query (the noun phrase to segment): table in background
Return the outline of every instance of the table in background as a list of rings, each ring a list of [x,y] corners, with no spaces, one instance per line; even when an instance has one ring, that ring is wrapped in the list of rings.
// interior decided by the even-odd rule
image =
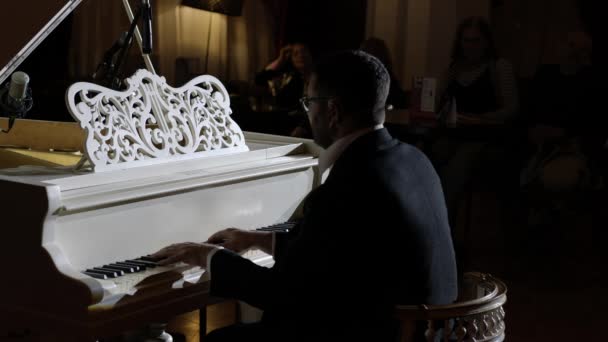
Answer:
[[[387,112],[386,116],[385,125],[391,134],[395,137],[403,141],[420,147],[427,146],[433,142],[440,138],[448,138],[460,141],[475,141],[494,142],[503,141],[512,137],[517,133],[515,128],[505,124],[488,121],[479,120],[463,116],[459,116],[460,120],[454,125],[448,126],[440,122],[434,113],[421,112],[423,113],[413,113],[408,110],[394,110]]]

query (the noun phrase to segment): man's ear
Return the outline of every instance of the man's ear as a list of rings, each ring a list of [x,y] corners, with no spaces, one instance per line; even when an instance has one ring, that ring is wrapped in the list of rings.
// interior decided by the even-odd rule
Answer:
[[[343,106],[341,102],[338,98],[332,98],[328,100],[328,106],[327,110],[328,120],[330,127],[334,127],[338,124],[342,122],[344,119],[343,115],[344,111],[343,110]]]

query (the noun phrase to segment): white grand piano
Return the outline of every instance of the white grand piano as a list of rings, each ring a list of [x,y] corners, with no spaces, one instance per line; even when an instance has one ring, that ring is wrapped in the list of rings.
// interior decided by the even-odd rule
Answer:
[[[259,228],[287,221],[294,218],[304,197],[320,182],[317,166],[318,149],[311,141],[244,132],[230,119],[230,100],[223,85],[214,77],[202,76],[177,89],[164,83],[164,79],[142,69],[131,77],[128,91],[118,92],[87,83],[74,84],[66,95],[66,107],[78,122],[70,123],[17,120],[9,133],[0,133],[0,207],[2,238],[0,257],[3,263],[0,306],[0,334],[25,328],[64,337],[62,341],[92,341],[150,324],[166,322],[174,316],[204,307],[208,299],[208,283],[204,270],[183,265],[157,267],[143,257],[171,243],[186,241],[204,241],[213,233],[225,227]],[[0,79],[5,80],[18,68],[20,63],[58,23],[79,4],[80,0],[54,0],[32,18],[36,22],[21,22],[29,33],[8,42],[3,39]],[[260,265],[273,265],[272,257],[252,250],[244,255]],[[12,7],[40,6],[33,0],[21,0],[1,5]],[[0,126],[6,129],[7,119],[0,119]]]

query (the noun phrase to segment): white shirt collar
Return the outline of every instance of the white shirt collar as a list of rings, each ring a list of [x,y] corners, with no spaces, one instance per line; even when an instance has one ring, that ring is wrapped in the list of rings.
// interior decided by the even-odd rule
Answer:
[[[341,155],[352,142],[358,138],[370,132],[384,128],[383,124],[379,124],[373,127],[364,128],[353,132],[337,140],[331,145],[326,149],[321,152],[319,156],[319,171],[322,176],[322,179],[325,180],[331,168]]]

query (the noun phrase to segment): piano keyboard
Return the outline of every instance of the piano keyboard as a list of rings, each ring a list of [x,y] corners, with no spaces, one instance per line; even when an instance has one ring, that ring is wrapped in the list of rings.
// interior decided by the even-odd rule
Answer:
[[[151,256],[144,256],[133,259],[111,263],[105,265],[89,268],[82,272],[83,273],[94,278],[104,280],[113,279],[125,276],[132,279],[139,279],[143,277],[132,276],[137,273],[143,273],[144,277],[174,269],[174,266],[160,266],[155,263],[159,260],[149,257]],[[297,222],[289,221],[274,225],[257,228],[256,231],[283,232],[287,232],[295,226]]]
[[[115,278],[129,274],[146,271],[148,269],[152,269],[157,267],[156,260],[144,255],[144,257],[112,263],[97,267],[94,267],[83,271],[83,273],[97,279],[106,279]]]
[[[298,223],[294,221],[288,221],[286,222],[277,224],[269,226],[258,228],[255,230],[260,231],[281,232],[288,232]]]
[[[91,307],[92,310],[111,308],[125,296],[134,296],[145,288],[151,288],[157,285],[168,284],[172,288],[181,288],[186,283],[197,283],[206,274],[205,269],[180,262],[173,265],[159,266],[156,259],[146,256],[107,264],[87,269],[81,272],[97,279],[104,290],[104,297],[101,302]],[[274,263],[273,257],[259,250],[248,250],[241,255],[261,266],[268,267]],[[297,222],[286,222],[255,229],[257,231],[287,232],[295,226]],[[179,279],[174,277],[177,273]]]

